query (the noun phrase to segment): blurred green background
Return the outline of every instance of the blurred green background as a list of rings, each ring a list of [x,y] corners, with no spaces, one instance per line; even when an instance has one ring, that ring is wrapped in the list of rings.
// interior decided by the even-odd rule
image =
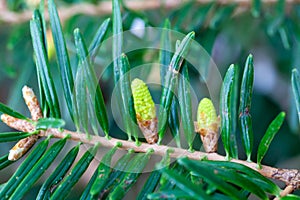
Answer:
[[[162,27],[165,19],[168,18],[171,22],[172,29],[185,34],[191,31],[195,31],[197,40],[211,56],[216,64],[222,76],[230,64],[238,64],[242,71],[244,63],[249,53],[253,54],[255,74],[254,92],[251,111],[255,137],[255,150],[268,125],[280,111],[286,111],[287,119],[279,132],[276,136],[263,163],[280,167],[300,168],[300,131],[293,97],[291,91],[290,79],[292,67],[300,69],[300,5],[280,1],[273,3],[262,3],[253,7],[250,0],[247,5],[231,4],[222,4],[214,3],[200,4],[196,1],[188,1],[170,9],[161,0],[161,5],[154,9],[134,10],[126,6],[127,0],[123,6],[123,30],[128,30],[147,26]],[[28,114],[21,93],[22,86],[26,84],[38,91],[36,75],[28,21],[18,23],[6,21],[1,18],[0,26],[0,100],[20,112]],[[99,16],[92,16],[84,14],[78,14],[63,20],[63,27],[72,65],[76,68],[77,59],[75,53],[73,35],[73,30],[79,26],[89,44],[98,27],[111,14],[103,15],[99,12]],[[16,14],[26,12],[31,12],[36,6],[37,0],[7,0],[0,8]],[[132,66],[137,66],[146,63],[150,60],[158,62],[158,53],[146,50],[129,53],[129,58]],[[104,97],[108,105],[113,87],[112,71],[108,69],[101,78],[100,82]],[[59,8],[67,8],[82,3],[82,0],[57,0],[56,3]],[[196,87],[203,87],[198,75],[191,67],[190,72],[191,85],[197,91]],[[12,167],[0,173],[0,183],[4,182],[18,165],[16,164]],[[50,58],[52,74],[57,74],[57,66],[54,54]],[[122,133],[118,133],[119,129],[114,126],[112,117],[110,120],[111,130],[116,136],[122,137]],[[12,144],[1,144],[0,155],[4,154],[11,148]],[[59,76],[53,75],[57,90],[62,95]],[[158,104],[160,92],[154,87],[150,89],[154,95],[154,99]],[[90,0],[84,2],[97,6],[104,1]],[[67,122],[69,117],[66,108],[62,105],[62,111]],[[96,59],[96,67],[101,65],[101,53]],[[0,131],[7,131],[9,129],[1,122]],[[240,153],[240,158],[245,158],[244,154]],[[106,37],[112,36],[110,30]],[[77,188],[80,193],[81,182]],[[200,96],[205,96],[205,94],[196,94]],[[244,152],[240,145],[240,152]],[[72,125],[68,125],[72,130]]]

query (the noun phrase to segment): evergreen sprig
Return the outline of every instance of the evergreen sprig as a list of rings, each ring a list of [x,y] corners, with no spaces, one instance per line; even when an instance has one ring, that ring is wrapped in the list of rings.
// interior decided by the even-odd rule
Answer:
[[[41,140],[22,162],[11,178],[0,186],[0,199],[22,199],[49,167],[53,165],[68,141],[73,140],[92,145],[82,155],[78,155],[81,143],[70,149],[40,188],[37,199],[66,199],[74,186],[80,179],[93,161],[99,163],[83,192],[80,199],[122,199],[138,180],[154,154],[165,156],[154,168],[137,199],[247,199],[251,194],[260,199],[267,199],[273,197],[284,199],[298,197],[289,193],[300,188],[299,170],[279,169],[261,165],[261,161],[267,152],[272,140],[284,121],[285,113],[281,112],[270,124],[258,148],[257,163],[250,162],[253,151],[253,135],[250,111],[252,100],[254,69],[252,54],[247,58],[242,79],[238,81],[239,71],[237,66],[231,65],[225,75],[221,90],[220,113],[220,122],[221,135],[226,157],[216,153],[192,152],[196,131],[206,134],[207,130],[195,130],[189,83],[188,65],[185,60],[191,46],[195,33],[190,31],[181,42],[177,42],[173,56],[167,51],[160,51],[160,61],[163,66],[161,79],[164,84],[162,91],[158,121],[158,135],[158,144],[153,145],[140,142],[136,128],[136,118],[141,112],[146,118],[150,116],[155,122],[153,101],[146,85],[143,83],[143,91],[134,95],[140,104],[150,109],[152,113],[145,113],[139,109],[135,112],[131,97],[132,93],[130,86],[131,78],[128,73],[130,68],[129,60],[123,52],[122,23],[120,4],[118,0],[113,0],[112,31],[114,35],[112,53],[114,58],[113,69],[115,84],[119,84],[121,101],[118,105],[122,114],[129,140],[127,141],[107,136],[111,134],[109,126],[105,102],[93,66],[95,55],[101,44],[109,26],[109,19],[105,20],[95,35],[88,50],[83,37],[78,28],[74,31],[75,45],[78,58],[78,65],[75,85],[73,78],[73,72],[59,18],[54,1],[48,3],[51,29],[54,39],[59,71],[63,86],[64,100],[76,128],[82,126],[85,134],[64,129],[65,122],[61,116],[62,110],[49,66],[44,20],[39,10],[36,10],[30,23],[30,27],[40,87],[41,107],[37,106],[32,112],[46,110],[44,117],[35,121],[26,117],[1,103],[0,110],[3,114],[1,118],[8,126],[20,131],[0,133],[0,142],[19,141],[27,142],[34,134]],[[238,95],[238,84],[241,84],[239,115],[244,150],[248,161],[238,160],[236,134]],[[209,25],[215,29],[237,6],[233,4],[223,8],[219,15],[215,15]],[[165,138],[167,120],[175,120],[176,124],[168,123],[179,148],[175,148],[162,144]],[[299,113],[299,75],[297,70],[292,71],[292,84],[297,108]],[[189,149],[182,148],[178,130],[180,128],[178,116],[181,116],[182,126]],[[0,158],[0,170],[14,163],[9,160],[9,155],[5,155]],[[288,186],[289,192],[282,190],[268,178],[284,181]],[[170,49],[171,41],[167,31],[162,34],[162,45]],[[260,1],[253,1],[252,14],[257,17],[260,13]],[[111,147],[99,161],[97,157],[98,148]],[[96,122],[88,116],[96,117],[106,137],[99,136]],[[117,151],[122,149],[127,152],[113,165],[111,160],[118,159]],[[24,147],[14,146],[14,151],[23,152]],[[178,91],[178,105],[173,91]],[[87,136],[90,131],[90,125],[95,133]],[[61,139],[51,144],[53,137]],[[167,20],[164,27],[169,29],[170,25]],[[204,113],[200,120],[207,121]],[[135,137],[135,142],[131,141],[131,136]],[[176,159],[171,163],[171,157]],[[142,98],[147,93],[147,98]],[[181,77],[177,78],[181,72]]]

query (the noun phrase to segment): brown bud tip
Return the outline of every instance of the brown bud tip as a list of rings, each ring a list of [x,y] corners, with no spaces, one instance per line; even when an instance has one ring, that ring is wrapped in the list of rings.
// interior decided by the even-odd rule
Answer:
[[[43,117],[42,114],[42,110],[41,112],[40,106],[38,102],[37,98],[34,93],[32,89],[26,86],[25,85],[22,89],[23,97],[28,108],[31,114],[33,120],[37,120]]]
[[[210,153],[216,152],[217,151],[218,141],[219,135],[216,133],[212,131],[208,130],[209,131],[205,130],[201,130],[206,132],[204,133],[206,134],[201,134],[200,136],[202,141],[205,152]]]
[[[9,153],[8,160],[15,161],[22,157],[36,142],[38,138],[38,136],[36,135],[32,135],[28,137],[21,140],[11,149]]]
[[[35,127],[29,122],[25,120],[18,119],[9,115],[5,114],[2,114],[1,116],[1,120],[7,125],[12,128],[23,132],[33,132],[35,129]]]
[[[156,143],[158,139],[157,128],[157,118],[153,118],[155,119],[141,121],[139,120],[138,119],[138,124],[147,142],[147,143],[152,144]]]

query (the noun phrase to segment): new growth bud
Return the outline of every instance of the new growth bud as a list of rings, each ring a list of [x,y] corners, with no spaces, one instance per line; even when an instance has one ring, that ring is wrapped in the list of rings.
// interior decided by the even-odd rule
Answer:
[[[148,88],[147,86],[142,80],[138,79],[134,79],[131,84],[132,93],[133,93],[134,106],[136,114],[137,121],[140,128],[144,135],[147,142],[151,144],[156,143],[158,138],[157,133],[157,121],[156,114],[155,105],[152,98]]]
[[[201,139],[202,140],[205,151],[209,153],[217,151],[218,133],[219,124],[219,120],[217,116],[216,111],[213,104],[211,100],[207,98],[203,98],[200,102],[198,107],[197,120],[197,132],[200,133]]]
[[[22,157],[37,141],[39,137],[39,136],[35,134],[21,140],[11,149],[9,153],[8,160],[15,161]],[[32,120],[36,121],[41,118],[43,117],[40,108],[38,101],[32,89],[26,86],[24,86],[22,90],[24,100],[31,114],[32,118]],[[15,126],[17,122],[18,124],[19,122],[19,127],[20,129],[25,131],[29,131],[29,132],[33,131],[32,125],[29,122],[25,121],[15,120]],[[13,124],[14,120],[15,119],[11,117],[6,115],[2,115],[1,117],[2,121],[7,121]],[[23,127],[29,127],[29,130],[24,130],[27,129]]]

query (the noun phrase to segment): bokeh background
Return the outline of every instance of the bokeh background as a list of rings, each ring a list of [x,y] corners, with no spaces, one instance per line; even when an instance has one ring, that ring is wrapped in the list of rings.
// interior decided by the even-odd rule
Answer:
[[[191,31],[195,31],[197,40],[205,49],[212,58],[220,71],[222,77],[231,63],[239,65],[242,71],[247,56],[251,53],[254,57],[255,80],[251,114],[252,114],[255,139],[255,149],[272,119],[282,110],[288,114],[283,126],[275,138],[263,163],[277,167],[300,168],[300,131],[290,84],[291,69],[296,68],[300,69],[300,5],[295,1],[264,1],[254,6],[251,2],[243,1],[235,3],[202,2],[198,1],[159,1],[155,0],[147,1],[129,0],[123,2],[123,30],[132,30],[132,35],[137,37],[140,33],[133,29],[147,27],[162,27],[166,18],[170,20],[172,29],[185,34]],[[21,87],[26,84],[38,91],[31,39],[29,29],[29,19],[33,9],[38,5],[38,0],[2,0],[0,5],[0,101],[22,113],[29,114],[21,95]],[[73,36],[73,30],[79,26],[89,44],[98,27],[106,18],[111,16],[111,2],[92,0],[87,1],[75,0],[55,1],[61,13],[64,33],[72,65],[75,69],[77,65]],[[128,56],[132,67],[139,66],[150,61],[158,62],[158,52],[146,50],[133,51]],[[99,81],[109,109],[111,94],[113,87],[112,68],[109,68],[103,75]],[[57,90],[61,94],[61,83],[58,75],[55,52],[50,50],[49,57],[54,80]],[[198,87],[204,87],[199,74],[191,68],[190,73],[191,84],[195,91],[199,91]],[[18,164],[14,163],[13,167],[0,172],[0,184],[6,181]],[[110,113],[111,132],[117,137],[123,138],[124,134],[116,126]],[[87,180],[83,179],[77,185],[70,199],[74,199],[79,194]],[[62,112],[69,128],[74,128],[71,123],[66,108],[62,102]],[[0,155],[6,154],[13,144],[5,143],[0,145]],[[160,90],[156,87],[150,87],[156,103],[159,102]],[[98,53],[95,66],[100,68],[104,58]],[[10,130],[4,124],[0,122],[0,132]],[[128,195],[128,199],[134,194],[134,190]],[[112,36],[111,29],[106,37]],[[198,96],[207,96],[205,92]],[[240,159],[246,158],[240,153]],[[52,41],[50,33],[48,40]],[[157,70],[149,73],[156,74]],[[31,190],[32,195],[37,191]],[[240,152],[244,152],[240,145]],[[30,193],[27,199],[31,199]],[[86,177],[90,176],[87,171]],[[36,189],[40,188],[37,183]]]

